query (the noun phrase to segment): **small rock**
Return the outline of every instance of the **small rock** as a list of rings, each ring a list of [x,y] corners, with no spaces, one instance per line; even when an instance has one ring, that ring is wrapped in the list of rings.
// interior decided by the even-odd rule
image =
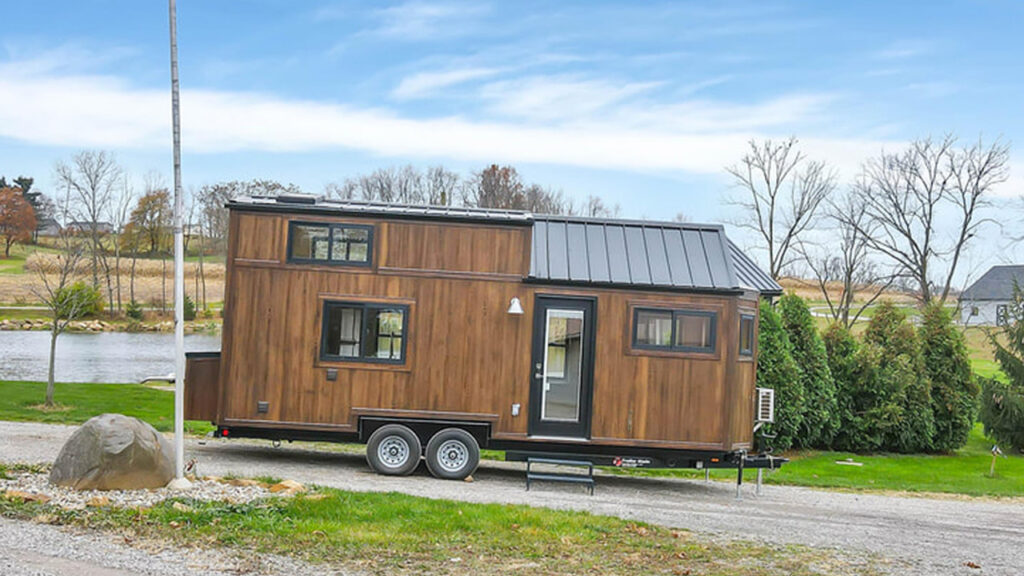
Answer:
[[[289,495],[305,491],[306,489],[302,484],[292,480],[285,480],[270,487],[269,490],[272,493],[281,493],[284,495]]]
[[[474,480],[472,476],[470,475],[464,479],[464,482],[470,483],[474,482]]]
[[[175,502],[172,504],[172,508],[177,511],[185,513],[190,512],[194,509],[180,502]]]
[[[86,506],[96,508],[109,506],[111,503],[109,498],[105,496],[94,496],[87,501]]]
[[[244,478],[231,478],[229,479],[222,480],[222,482],[232,486],[241,487],[261,486],[264,484],[255,480]]]
[[[44,494],[32,493],[19,490],[7,490],[4,494],[5,498],[15,500],[19,500],[23,502],[30,502],[45,503],[49,501],[50,497]]]

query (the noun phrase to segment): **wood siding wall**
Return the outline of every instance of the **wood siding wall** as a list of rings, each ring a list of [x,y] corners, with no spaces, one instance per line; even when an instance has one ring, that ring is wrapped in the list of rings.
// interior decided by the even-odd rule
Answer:
[[[521,283],[529,267],[530,228],[393,221],[377,222],[373,267],[364,269],[286,263],[287,215],[232,211],[225,321],[221,370],[222,391],[218,421],[222,423],[354,431],[360,414],[430,414],[491,422],[494,438],[527,440],[533,308],[536,293],[597,297],[597,337],[591,437],[593,442],[673,448],[729,449],[749,442],[753,403],[753,363],[736,362],[738,325],[737,297],[544,286]],[[333,299],[357,299],[401,302],[409,306],[406,364],[400,366],[319,361],[322,302]],[[716,355],[657,355],[631,350],[631,308],[636,305],[715,310],[718,314],[718,339]],[[507,314],[510,298],[520,297],[525,315]],[[267,414],[257,414],[257,401],[269,402]],[[514,402],[523,406],[519,416],[510,414]],[[329,369],[337,369],[337,380],[328,380]],[[330,219],[366,223],[357,219]]]

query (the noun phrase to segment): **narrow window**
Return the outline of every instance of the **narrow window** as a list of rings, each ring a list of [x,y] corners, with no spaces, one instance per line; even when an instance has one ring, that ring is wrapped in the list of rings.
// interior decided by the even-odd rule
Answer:
[[[713,353],[715,349],[717,315],[713,312],[686,310],[656,309],[636,309],[634,315],[634,323],[633,342],[634,348],[688,352]]]
[[[405,339],[408,314],[408,306],[379,303],[359,303],[325,302],[323,334],[321,356],[323,360],[336,360],[388,363],[404,363]]]
[[[338,224],[295,222],[289,222],[289,261],[294,262],[315,263],[360,266],[369,266],[371,257],[373,230],[372,226],[349,224]]]
[[[755,332],[754,334],[755,320],[754,315],[746,314],[741,314],[740,318],[739,343],[739,354],[742,356],[753,356],[754,350]]]

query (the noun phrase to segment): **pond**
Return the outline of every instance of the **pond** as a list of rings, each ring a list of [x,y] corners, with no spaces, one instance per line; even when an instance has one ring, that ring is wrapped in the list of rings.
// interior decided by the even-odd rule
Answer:
[[[174,333],[136,333],[104,332],[100,333],[65,333],[58,337],[54,378],[59,382],[137,382],[147,377],[167,375],[173,371]],[[50,332],[46,331],[0,331],[0,380],[19,380],[46,381],[47,377]],[[220,351],[220,334],[186,334],[185,339],[185,351]]]

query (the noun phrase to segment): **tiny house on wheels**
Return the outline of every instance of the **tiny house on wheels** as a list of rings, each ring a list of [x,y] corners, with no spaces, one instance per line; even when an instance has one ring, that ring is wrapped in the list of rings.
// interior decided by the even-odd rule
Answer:
[[[755,387],[758,297],[778,295],[782,289],[727,238],[722,226],[536,215],[517,211],[333,201],[302,195],[240,198],[227,204],[230,213],[222,351],[187,355],[186,418],[213,421],[219,436],[295,440],[356,441],[366,443],[369,465],[380,474],[409,474],[424,459],[431,474],[442,478],[463,479],[477,467],[480,448],[505,450],[508,459],[550,458],[620,466],[706,468],[778,465],[779,459],[752,455],[755,426],[772,417],[772,393]]]

